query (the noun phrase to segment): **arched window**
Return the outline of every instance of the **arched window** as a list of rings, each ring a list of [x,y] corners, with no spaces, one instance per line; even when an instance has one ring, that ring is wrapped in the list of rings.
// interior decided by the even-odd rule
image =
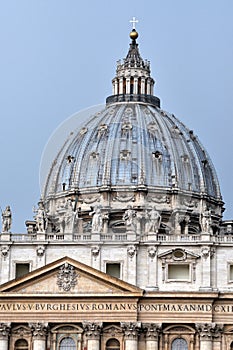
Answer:
[[[63,338],[60,343],[59,350],[76,350],[76,348],[75,341],[70,337],[65,337],[67,338]]]
[[[230,350],[233,350],[233,341],[230,346]]]
[[[181,338],[179,338],[175,339],[172,343],[172,345],[171,350],[188,350],[188,346],[186,340],[185,340]]]
[[[24,339],[20,339],[16,341],[15,344],[15,345],[14,349],[17,350],[28,350],[28,342]]]
[[[114,339],[109,339],[106,344],[106,350],[120,350],[120,344],[118,340],[113,338]]]

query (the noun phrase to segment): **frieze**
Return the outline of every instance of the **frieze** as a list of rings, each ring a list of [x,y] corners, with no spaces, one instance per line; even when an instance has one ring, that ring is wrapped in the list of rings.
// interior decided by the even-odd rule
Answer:
[[[41,313],[45,312],[58,313],[65,312],[69,313],[72,311],[83,313],[88,312],[92,313],[100,312],[119,313],[128,312],[151,313],[156,313],[160,314],[161,312],[174,313],[206,313],[229,314],[233,314],[233,304],[220,304],[218,303],[213,305],[209,303],[142,303],[138,304],[133,302],[95,302],[97,303],[89,302],[75,302],[71,303],[65,302],[28,302],[2,302],[0,305],[0,313],[5,314],[9,312],[18,313]]]

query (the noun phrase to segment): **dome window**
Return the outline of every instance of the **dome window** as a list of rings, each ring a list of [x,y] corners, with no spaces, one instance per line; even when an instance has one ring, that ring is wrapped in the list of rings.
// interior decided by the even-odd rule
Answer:
[[[152,152],[153,158],[158,159],[156,160],[162,161],[162,153],[159,151],[154,151],[156,152]]]
[[[66,158],[67,160],[68,165],[69,164],[73,162],[74,161],[74,157],[70,155]]]
[[[130,159],[130,155],[132,153],[128,150],[122,150],[120,153],[120,160],[129,160]]]

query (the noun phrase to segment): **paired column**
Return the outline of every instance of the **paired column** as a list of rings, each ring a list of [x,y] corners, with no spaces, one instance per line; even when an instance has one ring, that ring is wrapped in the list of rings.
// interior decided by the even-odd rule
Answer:
[[[199,333],[200,339],[200,350],[212,350],[213,348],[213,340],[219,338],[221,335],[222,329],[223,327],[214,323],[207,323],[203,324],[196,324],[196,328]]]
[[[34,323],[30,324],[30,326],[32,330],[33,348],[33,350],[46,350],[46,337],[48,328],[48,324],[46,323],[41,323],[37,322],[39,323]]]
[[[10,323],[0,323],[0,349],[3,350],[8,350],[8,344],[10,329]]]
[[[133,323],[135,322],[124,322],[126,323],[121,323],[121,326],[124,332],[125,348],[125,350],[137,350],[138,346],[138,335],[139,331],[141,328],[141,323],[139,322]]]
[[[102,328],[102,323],[96,323],[88,322],[84,322],[83,325],[83,330],[84,328],[85,335],[87,342],[87,350],[99,350],[100,348],[100,335]]]
[[[158,350],[159,348],[159,335],[161,331],[161,324],[149,323],[145,323],[147,324],[143,324],[143,328],[146,332],[146,350]]]

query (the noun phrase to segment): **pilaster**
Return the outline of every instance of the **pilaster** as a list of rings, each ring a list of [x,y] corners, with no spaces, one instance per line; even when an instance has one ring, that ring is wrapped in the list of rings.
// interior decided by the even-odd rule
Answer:
[[[159,335],[161,331],[161,324],[150,323],[146,323],[142,325],[142,327],[145,331],[146,343],[146,350],[158,350],[159,344]]]
[[[46,339],[48,327],[48,325],[47,323],[43,323],[37,322],[39,323],[31,323],[30,326],[32,330],[33,346],[33,350],[46,350]]]
[[[133,323],[135,322],[125,322],[120,324],[124,332],[125,350],[137,350],[138,346],[138,335],[141,328],[141,323],[139,322]]]
[[[8,345],[10,329],[10,323],[0,323],[0,349],[3,350],[8,350]]]
[[[102,323],[98,322],[84,322],[83,325],[84,332],[87,342],[87,350],[99,350],[100,348],[100,337],[102,329]]]

